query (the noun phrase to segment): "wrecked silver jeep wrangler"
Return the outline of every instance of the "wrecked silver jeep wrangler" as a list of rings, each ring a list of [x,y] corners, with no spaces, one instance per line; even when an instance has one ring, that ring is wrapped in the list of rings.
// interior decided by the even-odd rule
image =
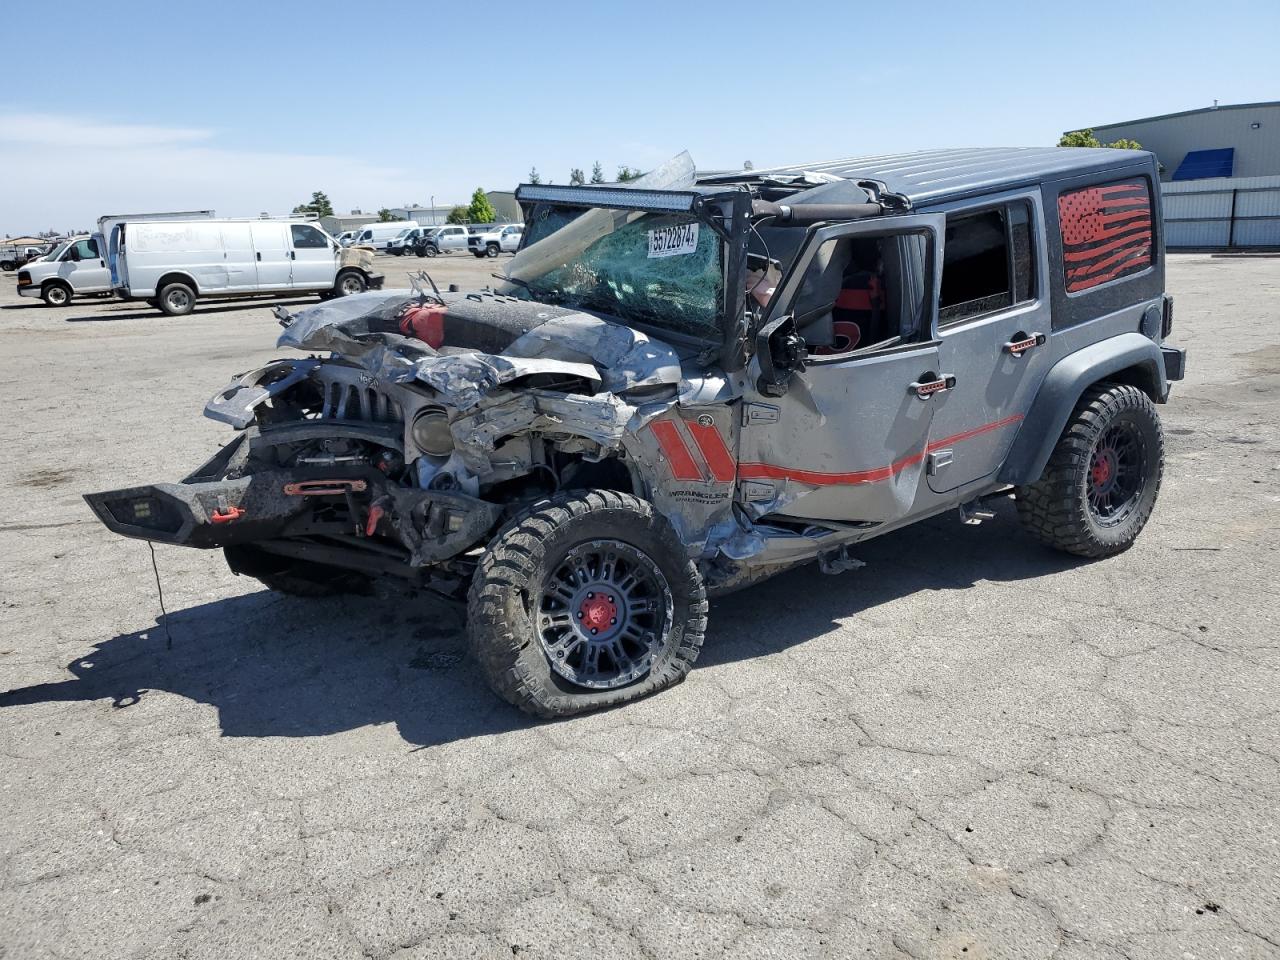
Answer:
[[[1162,477],[1163,439],[1155,408],[1183,372],[1184,353],[1163,345],[1173,317],[1165,285],[1156,169],[1152,154],[1118,149],[943,151],[699,178],[685,155],[630,186],[521,186],[527,231],[503,281],[493,291],[440,293],[426,278],[414,291],[363,293],[282,317],[281,346],[311,353],[243,374],[209,401],[205,414],[237,429],[231,443],[183,481],[89,494],[86,499],[107,527],[126,536],[224,551],[232,570],[290,594],[361,591],[380,575],[469,597],[469,635],[476,660],[497,693],[523,710],[549,717],[625,702],[683,679],[703,644],[709,597],[816,559],[826,573],[855,567],[850,546],[950,508],[973,521],[988,497],[1014,494],[1019,518],[1035,538],[1070,553],[1099,558],[1128,548],[1149,518]]]

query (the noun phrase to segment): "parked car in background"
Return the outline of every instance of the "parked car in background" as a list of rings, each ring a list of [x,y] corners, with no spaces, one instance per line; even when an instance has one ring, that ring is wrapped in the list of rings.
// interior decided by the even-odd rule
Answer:
[[[432,254],[428,254],[427,247],[433,244],[435,235],[440,228],[436,226],[422,228],[420,234],[414,241],[413,247],[414,251],[418,257],[425,257]]]
[[[436,229],[435,233],[424,241],[421,255],[428,257],[433,257],[441,253],[451,253],[467,249],[467,243],[469,232],[465,226],[453,224],[447,224]]]
[[[501,251],[513,253],[518,249],[523,233],[523,224],[508,224],[483,232],[472,233],[468,238],[468,248],[477,258],[498,256]]]
[[[11,272],[26,263],[43,257],[50,251],[49,247],[29,245],[0,244],[0,270]]]
[[[396,239],[406,229],[415,228],[419,226],[415,221],[397,221],[393,222],[370,224],[360,229],[353,242],[358,244],[371,246],[378,250],[387,251],[392,240]]]
[[[341,246],[345,247],[351,245],[355,240],[359,232],[355,230],[341,232],[335,239]]]
[[[110,273],[98,238],[82,235],[67,240],[48,255],[24,264],[18,271],[17,288],[21,296],[42,298],[48,306],[64,306],[75,296],[110,293],[112,287]]]
[[[419,240],[428,232],[434,229],[430,227],[415,227],[403,230],[400,234],[389,242],[387,252],[397,256],[405,255],[415,252]]]
[[[116,254],[116,294],[127,300],[144,300],[171,316],[190,314],[198,298],[224,298],[268,293],[289,294],[303,292],[318,293],[323,298],[353,294],[382,286],[383,277],[372,272],[373,256],[367,248],[342,248],[313,222],[295,219],[222,220],[124,222],[116,225],[107,243]]]

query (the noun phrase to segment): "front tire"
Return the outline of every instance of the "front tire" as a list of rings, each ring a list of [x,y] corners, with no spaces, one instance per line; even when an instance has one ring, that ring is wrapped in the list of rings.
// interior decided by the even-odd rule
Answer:
[[[427,245],[424,250],[424,254],[423,255],[429,258],[433,258],[437,256],[439,252],[437,247],[433,245]]]
[[[49,307],[62,307],[67,305],[72,297],[71,287],[59,282],[47,284],[42,290],[41,297]]]
[[[193,289],[185,283],[175,282],[166,285],[160,290],[158,298],[159,308],[162,312],[170,316],[182,316],[190,314],[193,310],[196,299],[196,295]]]
[[[498,244],[494,243],[491,243],[486,246],[485,252],[485,256],[489,258],[496,258],[500,252],[500,248]]]
[[[1039,481],[1015,490],[1019,520],[1032,536],[1053,548],[1081,557],[1100,558],[1118,554],[1131,546],[1149,519],[1158,495],[1164,467],[1164,448],[1161,424],[1152,401],[1137,386],[1104,384],[1089,388],[1078,403]]]
[[[333,290],[334,296],[349,296],[367,291],[367,282],[362,274],[352,271],[342,272],[337,278]]]
[[[631,701],[682,681],[696,660],[703,641],[708,609],[702,578],[670,524],[645,500],[612,491],[574,491],[542,501],[508,523],[490,543],[473,578],[469,595],[468,626],[471,648],[492,690],[521,710],[542,717],[566,716]]]

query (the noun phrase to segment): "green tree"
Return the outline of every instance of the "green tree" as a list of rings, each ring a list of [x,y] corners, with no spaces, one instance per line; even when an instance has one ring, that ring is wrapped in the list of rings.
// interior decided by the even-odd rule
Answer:
[[[528,181],[530,184],[537,185],[542,183],[542,179],[537,170],[536,166],[532,166],[528,175]]]
[[[601,184],[605,182],[602,166],[600,162],[596,161],[593,166],[590,182],[593,184]]]
[[[379,222],[392,222],[395,220],[395,216],[390,209],[384,207],[377,211]]]
[[[477,187],[472,196],[468,211],[470,221],[474,223],[491,223],[497,220],[497,212],[485,194],[482,188]]]
[[[632,181],[642,176],[642,170],[634,169],[626,165],[621,165],[618,169],[616,178],[618,182],[627,182]]]
[[[325,193],[321,191],[316,191],[312,193],[311,202],[294,206],[292,213],[297,214],[308,214],[313,213],[318,216],[332,216],[334,212],[331,202]]]
[[[451,224],[464,224],[469,222],[469,207],[460,205],[452,208],[449,213],[446,219],[446,223]]]
[[[1058,142],[1058,147],[1087,147],[1096,148],[1101,147],[1121,149],[1143,149],[1137,141],[1130,139],[1119,139],[1106,143],[1099,140],[1094,134],[1092,128],[1065,133]]]
[[[569,180],[569,185],[581,185],[585,184],[586,180],[584,173],[580,168],[571,168]]]

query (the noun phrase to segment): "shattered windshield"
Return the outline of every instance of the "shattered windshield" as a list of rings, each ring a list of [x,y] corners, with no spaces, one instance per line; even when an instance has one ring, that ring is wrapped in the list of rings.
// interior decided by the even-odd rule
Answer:
[[[719,339],[719,317],[723,296],[723,255],[721,239],[705,224],[690,216],[621,211],[594,210],[590,234],[561,245],[552,240],[539,255],[523,259],[520,271],[511,271],[510,280],[535,300],[606,313],[617,318],[704,339]],[[526,227],[526,250],[582,217],[583,209],[539,204]]]

